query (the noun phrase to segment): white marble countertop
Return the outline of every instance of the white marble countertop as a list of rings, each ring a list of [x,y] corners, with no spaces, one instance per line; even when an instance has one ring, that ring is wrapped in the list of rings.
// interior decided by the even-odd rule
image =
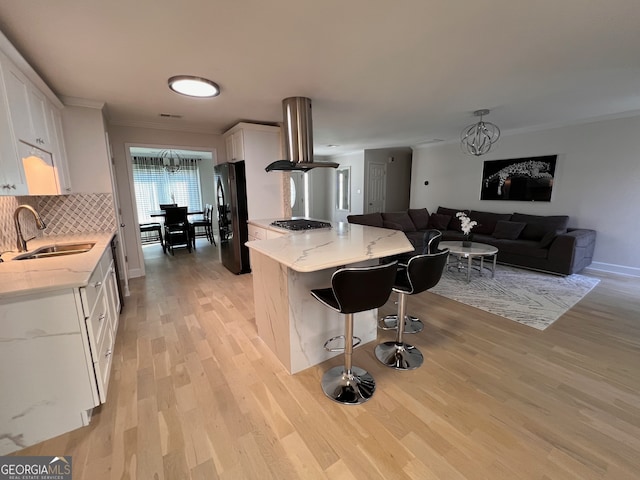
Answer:
[[[299,272],[310,272],[413,251],[413,247],[402,231],[344,223],[332,223],[332,228],[300,231],[290,231],[282,229],[277,229],[268,225],[272,220],[268,220],[250,220],[252,224],[260,227],[273,229],[288,234],[276,239],[250,241],[246,243],[247,247],[263,254]]]
[[[26,260],[12,260],[20,253],[16,252],[6,253],[1,256],[4,261],[0,263],[0,299],[77,287],[86,286],[92,273],[105,250],[109,245],[115,233],[90,233],[55,236],[47,236],[34,239],[28,242],[28,252],[43,246],[81,242],[95,242],[94,247],[87,252],[78,254]]]

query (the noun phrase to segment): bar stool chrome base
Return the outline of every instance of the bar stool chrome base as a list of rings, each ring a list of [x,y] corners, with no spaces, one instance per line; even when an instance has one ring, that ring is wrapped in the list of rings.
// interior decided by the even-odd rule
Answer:
[[[394,341],[389,341],[376,345],[374,352],[376,357],[380,362],[389,367],[399,370],[411,370],[419,368],[423,363],[424,359],[422,353],[414,346],[404,343],[398,343]]]
[[[361,404],[369,400],[375,391],[375,380],[366,370],[353,366],[350,373],[345,370],[345,366],[341,365],[332,368],[323,375],[321,383],[325,395],[336,402],[349,405],[356,405]]]
[[[405,326],[404,333],[409,334],[413,334],[421,332],[424,328],[424,325],[420,319],[416,317],[409,315],[405,315]],[[397,330],[397,314],[392,314],[394,315],[389,315],[381,319],[378,323],[378,328],[382,330]]]

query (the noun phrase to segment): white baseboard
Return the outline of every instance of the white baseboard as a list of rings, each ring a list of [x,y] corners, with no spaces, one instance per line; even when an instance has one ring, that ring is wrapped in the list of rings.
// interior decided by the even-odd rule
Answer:
[[[585,272],[592,271],[597,271],[610,273],[628,276],[636,277],[640,277],[640,268],[630,267],[621,265],[604,263],[602,262],[593,262],[592,264],[585,268]]]
[[[128,278],[135,278],[144,276],[140,268],[135,268],[133,269],[129,269],[129,273]]]

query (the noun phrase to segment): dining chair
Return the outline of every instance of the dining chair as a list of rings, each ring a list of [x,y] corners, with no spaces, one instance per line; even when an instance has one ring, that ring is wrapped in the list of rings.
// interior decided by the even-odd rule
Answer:
[[[165,209],[164,240],[167,249],[174,255],[174,248],[180,246],[185,246],[191,254],[192,243],[190,232],[191,228],[187,218],[187,207],[169,207]]]
[[[190,221],[192,232],[192,245],[195,249],[195,241],[196,237],[206,237],[212,245],[216,245],[213,235],[212,220],[212,212],[213,208],[211,204],[206,204],[202,218],[193,220]]]

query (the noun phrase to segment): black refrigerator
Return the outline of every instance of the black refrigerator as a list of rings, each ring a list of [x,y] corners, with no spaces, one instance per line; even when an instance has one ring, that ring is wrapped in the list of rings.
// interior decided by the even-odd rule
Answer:
[[[221,259],[224,266],[233,273],[238,274],[250,272],[249,251],[245,244],[248,240],[248,228],[247,223],[248,217],[245,166],[245,161],[219,164],[214,166],[214,175],[220,242]]]

